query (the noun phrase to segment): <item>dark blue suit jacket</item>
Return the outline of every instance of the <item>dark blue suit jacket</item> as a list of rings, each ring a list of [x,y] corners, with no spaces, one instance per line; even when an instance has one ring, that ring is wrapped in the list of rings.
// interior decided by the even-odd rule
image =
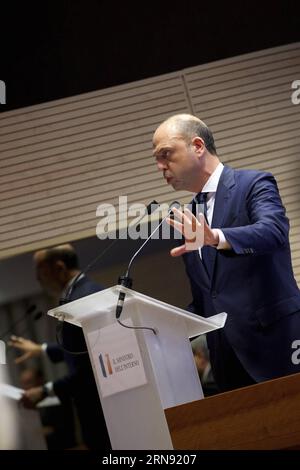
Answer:
[[[55,394],[62,400],[68,397],[73,397],[75,403],[79,418],[85,443],[92,449],[110,449],[110,445],[102,410],[88,353],[83,355],[73,355],[66,352],[57,344],[48,344],[47,349],[47,353],[50,359],[54,362],[58,362],[64,359],[68,366],[69,373],[65,376],[55,381],[53,385]],[[81,328],[64,322],[62,335],[63,345],[66,350],[73,351],[86,351],[87,349],[83,333]],[[74,285],[68,301],[70,302],[102,290],[103,287],[93,282],[85,276]]]
[[[232,249],[228,251],[208,247],[209,261],[206,271],[197,250],[184,255],[187,273],[190,279],[193,297],[192,311],[206,317],[223,311],[227,312],[228,317],[223,333],[244,368],[255,381],[261,381],[292,373],[300,372],[300,366],[293,364],[291,357],[293,352],[292,343],[295,339],[300,339],[300,293],[293,275],[289,242],[289,224],[278,191],[276,182],[272,174],[249,170],[234,170],[225,166],[220,179],[216,195],[212,224],[212,228],[221,228]],[[217,354],[222,354],[222,348],[218,348],[218,335],[211,332],[208,336],[209,347]]]

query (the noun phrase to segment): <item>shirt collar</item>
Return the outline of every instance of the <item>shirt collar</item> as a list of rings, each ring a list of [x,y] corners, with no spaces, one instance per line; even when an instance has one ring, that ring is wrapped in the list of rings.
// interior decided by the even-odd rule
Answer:
[[[61,298],[64,298],[68,292],[68,291],[75,279],[78,275],[78,274],[71,278],[63,290],[61,296]],[[84,273],[80,273],[82,274],[78,277],[77,282],[82,279],[83,276],[84,278]]]
[[[201,192],[204,193],[215,193],[217,190],[218,185],[224,166],[221,162],[220,162],[205,184]]]

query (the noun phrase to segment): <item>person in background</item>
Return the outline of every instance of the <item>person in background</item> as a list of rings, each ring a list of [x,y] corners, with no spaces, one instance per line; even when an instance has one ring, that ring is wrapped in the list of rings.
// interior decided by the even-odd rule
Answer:
[[[75,424],[72,403],[70,399],[65,399],[65,400],[54,405],[45,406],[38,408],[43,428],[43,432],[46,440],[48,450],[59,450],[77,448],[77,442],[75,434]],[[40,387],[44,382],[43,372],[39,369],[34,367],[29,368],[23,369],[20,375],[20,387],[24,390],[29,390],[35,387]]]
[[[2,394],[0,390],[0,407],[1,412],[0,427],[0,450],[13,450],[18,449],[19,442],[18,435],[18,431],[17,427],[18,423],[15,407],[13,406],[12,401],[3,394]],[[0,388],[3,383],[4,385],[8,383],[8,378],[5,369],[3,368],[3,364],[0,364]]]
[[[35,386],[25,391],[21,401],[25,407],[33,407],[47,396],[55,395],[62,401],[73,398],[81,428],[83,440],[88,449],[94,449],[109,450],[111,447],[100,401],[82,329],[68,323],[64,323],[62,334],[63,347],[57,344],[38,344],[24,338],[12,337],[9,345],[24,352],[18,362],[43,354],[47,355],[52,362],[59,362],[64,360],[68,366],[69,374],[59,379],[39,386]],[[37,251],[34,255],[34,261],[37,277],[44,290],[60,298],[61,303],[70,302],[102,290],[101,286],[92,281],[80,271],[78,258],[73,246],[68,244]],[[75,354],[79,352],[84,354]]]
[[[191,341],[191,344],[195,362],[197,368],[203,391],[205,397],[211,396],[219,392],[218,388],[215,382],[213,375],[209,358],[209,352],[205,335],[201,335]]]

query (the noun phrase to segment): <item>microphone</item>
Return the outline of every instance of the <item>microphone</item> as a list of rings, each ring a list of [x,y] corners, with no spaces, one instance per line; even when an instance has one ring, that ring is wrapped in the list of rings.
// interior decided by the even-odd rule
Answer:
[[[71,294],[75,285],[81,276],[86,274],[107,252],[111,250],[111,249],[116,243],[120,239],[116,238],[109,246],[98,255],[82,270],[78,274],[74,279],[68,289],[66,293],[65,297],[60,299],[60,305],[68,303]],[[139,229],[141,220],[147,215],[151,214],[159,207],[159,203],[155,200],[153,200],[147,205],[145,213],[139,218],[136,228]]]
[[[82,270],[78,274],[74,279],[68,289],[65,297],[60,299],[60,305],[68,303],[73,289],[77,282],[81,277],[81,276],[85,274],[112,248],[119,239],[117,237],[109,246],[98,255]],[[63,341],[60,340],[59,336],[62,330],[63,326],[64,319],[62,319],[62,324],[60,329],[58,322],[56,329],[56,339],[57,343],[61,348],[65,352],[69,354],[78,356],[79,355],[87,354],[88,352],[87,350],[83,351],[71,351],[66,349],[63,344]],[[159,207],[159,203],[153,199],[148,205],[145,212],[139,219],[136,228],[139,229],[141,220],[147,215],[149,215],[155,211]]]
[[[132,288],[132,279],[129,275],[133,262],[144,247],[161,226],[166,219],[168,217],[173,214],[173,210],[172,210],[175,205],[180,207],[180,203],[178,201],[174,201],[171,205],[166,215],[160,222],[157,226],[151,233],[145,241],[134,254],[130,260],[128,265],[127,270],[124,276],[120,276],[118,280],[118,284],[124,287],[128,288]],[[121,290],[119,293],[116,310],[116,318],[119,319],[123,309],[125,298],[125,292]]]
[[[32,304],[26,309],[25,314],[11,325],[11,327],[1,334],[0,339],[2,339],[15,328],[15,326],[24,321],[28,315],[31,315],[37,308],[35,304]],[[36,317],[38,314],[39,313],[43,314],[41,313],[43,312],[38,312],[34,317],[34,319],[38,319]]]

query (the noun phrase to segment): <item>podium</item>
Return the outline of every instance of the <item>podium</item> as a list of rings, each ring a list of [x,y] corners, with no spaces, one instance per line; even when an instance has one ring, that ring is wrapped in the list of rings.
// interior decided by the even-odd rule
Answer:
[[[207,319],[118,285],[50,310],[48,314],[60,320],[82,327],[86,342],[104,414],[113,449],[173,449],[170,433],[164,410],[203,398],[202,390],[192,353],[189,338],[223,327],[226,320],[226,313],[220,313]],[[121,320],[125,325],[138,327],[141,329],[132,329],[120,326],[116,319],[115,312],[120,290],[126,294]],[[156,334],[149,329],[155,329]]]
[[[166,415],[175,450],[300,450],[300,373],[298,373],[227,392],[206,398],[202,400],[168,409]]]

